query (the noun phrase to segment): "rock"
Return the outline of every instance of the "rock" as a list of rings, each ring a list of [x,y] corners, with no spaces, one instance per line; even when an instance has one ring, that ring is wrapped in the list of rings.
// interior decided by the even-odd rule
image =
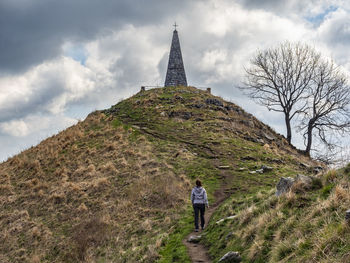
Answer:
[[[230,239],[233,235],[233,232],[230,232],[226,235],[225,240],[226,240]]]
[[[225,219],[221,219],[217,221],[216,224],[222,224],[220,223],[224,222]]]
[[[231,167],[227,165],[221,165],[223,166],[218,166],[218,169],[228,169]]]
[[[177,111],[172,111],[169,115],[169,117],[174,118],[172,117],[176,117],[187,120],[191,118],[192,117],[192,113],[190,112],[183,111],[175,112]]]
[[[231,215],[233,216],[229,216],[225,218],[221,219],[216,222],[216,224],[220,224],[226,220],[232,220],[238,216],[236,215]]]
[[[301,174],[298,174],[295,179],[295,181],[301,181],[305,186],[309,186],[311,185],[313,180],[312,179],[310,176],[306,176]]]
[[[313,168],[313,172],[316,174],[317,174],[323,171],[323,167],[319,166],[317,166]]]
[[[196,108],[200,109],[206,106],[204,104],[200,104],[196,103],[198,104],[194,104],[190,106]]]
[[[136,125],[132,125],[132,128],[137,129],[138,129],[139,131],[140,127]]]
[[[257,173],[263,174],[264,173],[264,169],[259,169],[254,172]]]
[[[267,133],[263,133],[263,135],[267,140],[271,141],[275,141],[277,139],[275,137],[270,134]]]
[[[162,117],[166,117],[167,113],[166,115],[166,111],[165,113],[164,111],[160,113],[161,118]]]
[[[348,222],[350,222],[350,210],[349,208],[346,212],[345,216],[345,220]]]
[[[244,156],[246,157],[242,157],[241,160],[248,161],[256,161],[258,160],[254,157],[250,156]]]
[[[190,243],[199,243],[201,239],[202,236],[201,235],[197,236],[193,236],[191,235],[188,239],[187,241]]]
[[[255,126],[254,122],[251,120],[241,120],[240,123],[242,123],[242,124],[251,128],[254,128]]]
[[[239,253],[237,252],[229,251],[231,252],[227,252],[219,261],[220,262],[233,262],[231,263],[237,262],[241,262],[242,260],[242,259]]]
[[[301,168],[310,168],[310,166],[309,165],[304,163],[301,163],[299,164]]]
[[[206,99],[206,104],[210,104],[223,107],[224,106],[222,102],[223,101],[221,101],[217,99],[211,98]]]
[[[261,168],[263,171],[264,172],[268,172],[273,170],[273,168],[269,166],[263,165],[262,164]]]
[[[246,168],[242,167],[237,170],[242,171],[246,170]]]
[[[276,192],[276,196],[279,196],[287,192],[291,187],[295,181],[293,178],[289,177],[282,177],[276,186],[277,191]]]

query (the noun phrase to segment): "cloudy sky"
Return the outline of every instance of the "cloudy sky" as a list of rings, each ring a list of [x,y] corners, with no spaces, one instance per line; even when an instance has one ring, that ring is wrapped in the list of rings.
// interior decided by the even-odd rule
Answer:
[[[243,70],[256,50],[276,45],[286,40],[307,42],[345,68],[350,72],[350,5],[344,1],[330,0],[192,0],[59,0],[0,0],[0,162],[86,117],[91,111],[107,108],[139,91],[141,85],[163,85],[164,81],[174,21],[179,24],[178,29],[188,83],[198,87],[212,87],[213,93],[238,104],[281,133],[285,133],[283,122],[280,115],[268,113],[244,96],[236,87],[242,80]],[[296,137],[294,143],[302,147],[301,141]]]

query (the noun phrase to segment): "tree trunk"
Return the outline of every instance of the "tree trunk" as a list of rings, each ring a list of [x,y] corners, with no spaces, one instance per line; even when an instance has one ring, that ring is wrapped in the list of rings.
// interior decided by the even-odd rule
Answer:
[[[308,156],[310,156],[311,147],[312,145],[312,132],[314,123],[314,119],[311,119],[308,124],[307,135],[307,145],[305,150],[305,154]]]
[[[289,114],[286,114],[285,116],[285,120],[287,132],[287,140],[289,144],[291,144],[292,134],[291,130],[291,126],[290,121]]]

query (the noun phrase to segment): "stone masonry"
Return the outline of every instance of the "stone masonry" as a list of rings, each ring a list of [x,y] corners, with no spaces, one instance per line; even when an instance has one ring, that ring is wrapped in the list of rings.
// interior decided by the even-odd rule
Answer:
[[[167,71],[166,78],[164,86],[166,87],[173,86],[177,86],[181,85],[183,86],[187,86],[187,83],[185,71],[183,63],[182,56],[179,39],[178,34],[176,28],[173,32],[173,35],[169,59]]]

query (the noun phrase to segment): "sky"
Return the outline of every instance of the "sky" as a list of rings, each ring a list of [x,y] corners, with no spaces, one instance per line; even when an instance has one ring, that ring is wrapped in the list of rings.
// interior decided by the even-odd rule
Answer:
[[[197,87],[211,87],[213,93],[241,106],[281,134],[285,134],[283,116],[270,112],[252,101],[237,88],[243,80],[245,67],[249,66],[249,61],[256,51],[275,46],[287,40],[308,43],[324,55],[330,57],[348,73],[350,72],[350,4],[337,0],[191,0],[73,0],[0,0],[0,162],[34,145],[83,119],[92,111],[105,109],[138,92],[141,86],[164,85],[165,76],[174,24],[176,20],[188,84]],[[295,136],[292,142],[300,148],[304,147],[300,136]]]

